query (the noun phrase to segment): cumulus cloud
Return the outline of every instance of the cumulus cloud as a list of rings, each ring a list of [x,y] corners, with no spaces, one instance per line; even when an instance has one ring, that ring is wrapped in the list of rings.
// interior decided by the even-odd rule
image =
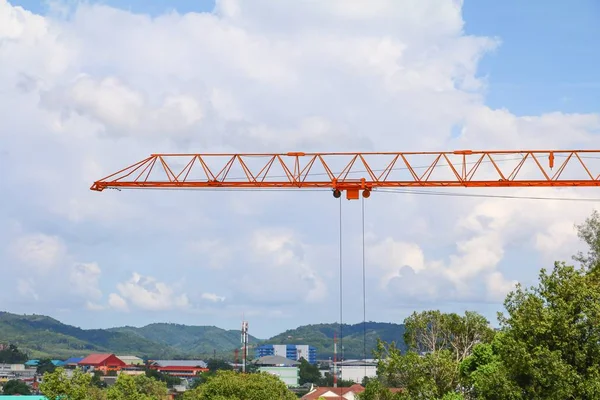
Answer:
[[[207,300],[211,302],[221,302],[225,301],[225,297],[221,296],[216,295],[218,294],[210,293],[203,293],[201,296],[201,298]]]
[[[15,239],[11,246],[10,250],[14,257],[25,266],[39,272],[46,272],[56,267],[60,266],[60,263],[65,261],[67,254],[66,246],[62,240],[57,236],[39,233],[22,236]]]
[[[75,263],[71,269],[70,280],[73,290],[92,299],[101,299],[102,293],[98,286],[101,273],[101,270],[97,263]]]
[[[128,311],[128,308],[127,301],[116,293],[111,293],[108,299],[108,303],[110,307],[119,311]]]
[[[110,305],[119,309],[124,309],[127,304],[131,304],[143,310],[152,310],[156,311],[161,310],[184,309],[190,306],[187,294],[178,292],[175,288],[150,276],[144,276],[138,273],[133,273],[131,277],[128,281],[116,284],[119,294],[112,293],[109,298]]]
[[[5,258],[25,269],[42,273],[56,272],[81,289],[78,304],[91,310],[130,309],[177,312],[202,299],[205,306],[232,306],[229,316],[252,308],[261,310],[254,318],[271,315],[307,318],[306,303],[327,304],[337,298],[337,204],[321,193],[243,193],[122,191],[89,192],[91,182],[156,152],[422,150],[477,148],[594,147],[600,127],[599,114],[567,114],[559,112],[521,117],[506,109],[492,109],[485,104],[486,80],[478,75],[479,60],[491,51],[502,51],[501,38],[465,35],[461,1],[417,0],[400,5],[395,0],[310,2],[218,0],[213,13],[169,13],[152,18],[94,3],[80,3],[69,12],[69,17],[36,15],[0,0],[0,107],[5,111],[0,149],[0,179],[5,195],[0,234],[10,246]],[[500,199],[461,199],[374,194],[368,201],[368,265],[374,265],[367,292],[387,296],[374,311],[376,319],[386,319],[385,310],[402,302],[499,301],[515,280],[529,279],[533,271],[553,258],[567,257],[577,242],[571,224],[581,220],[592,210],[589,203],[511,202]],[[357,208],[345,201],[345,261],[348,265],[347,295],[350,301],[359,297]],[[26,296],[43,295],[37,280],[12,271],[20,280],[15,290]],[[183,282],[178,286],[153,278],[164,265]],[[328,307],[314,307],[310,321],[333,318]],[[506,191],[502,194],[556,195],[556,191]],[[16,219],[26,231],[44,234],[15,233],[7,227]],[[107,299],[100,296],[105,287],[117,288]],[[125,281],[117,274],[127,267],[132,277]],[[528,270],[514,260],[524,259],[532,266]],[[583,190],[562,194],[585,196]]]

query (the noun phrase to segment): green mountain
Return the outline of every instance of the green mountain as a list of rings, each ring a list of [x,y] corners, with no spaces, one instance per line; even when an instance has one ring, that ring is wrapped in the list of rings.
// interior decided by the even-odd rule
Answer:
[[[233,357],[233,352],[235,348],[240,348],[241,342],[241,331],[237,330],[226,330],[212,326],[190,326],[178,324],[156,323],[139,328],[129,326],[109,329],[107,331],[131,334],[152,341],[161,345],[170,347],[182,354],[189,355],[211,355],[216,351],[221,356],[226,358]],[[259,343],[259,339],[249,335],[249,343]]]
[[[333,358],[334,344],[334,334],[337,334],[338,348],[338,358],[342,345],[344,350],[343,355],[345,359],[358,358],[363,358],[364,350],[365,327],[366,329],[366,358],[372,358],[372,352],[376,347],[378,337],[387,342],[395,341],[399,348],[404,348],[404,325],[389,323],[366,322],[352,325],[342,324],[342,340],[339,339],[340,333],[339,324],[319,324],[302,326],[282,333],[264,342],[270,344],[307,344],[317,347],[317,358],[322,359]]]
[[[33,358],[47,357],[58,358],[66,358],[74,356],[84,356],[94,352],[133,353],[139,356],[156,357],[165,357],[175,354],[176,350],[153,342],[142,337],[128,333],[116,332],[100,329],[86,330],[64,324],[50,317],[39,315],[18,315],[0,311],[0,343],[13,343],[26,352]]]
[[[190,326],[177,324],[157,323],[138,328],[129,326],[107,329],[92,329],[88,330],[64,324],[50,317],[39,315],[18,315],[0,311],[0,343],[12,343],[28,353],[31,358],[53,358],[64,359],[75,356],[85,356],[91,353],[100,352],[134,355],[144,358],[207,358],[216,353],[219,358],[233,359],[234,349],[240,347],[240,330],[226,330],[211,326]],[[308,344],[316,347],[319,359],[326,359],[333,356],[333,341],[334,333],[339,334],[339,324],[318,324],[302,326],[282,333],[264,341],[252,336],[248,339],[251,347],[262,344]],[[367,358],[371,357],[378,337],[388,342],[395,341],[399,346],[403,346],[404,326],[390,323],[367,322],[366,327]],[[352,325],[343,325],[343,341],[338,340],[338,355],[341,343],[344,348],[344,358],[363,358],[363,323]],[[252,357],[254,352],[251,348],[249,353]]]

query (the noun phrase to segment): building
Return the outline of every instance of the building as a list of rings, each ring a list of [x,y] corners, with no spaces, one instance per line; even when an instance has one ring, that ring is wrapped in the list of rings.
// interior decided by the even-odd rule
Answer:
[[[80,361],[77,366],[81,367],[84,371],[101,371],[106,374],[109,371],[119,371],[127,365],[121,360],[113,354],[91,354]]]
[[[73,357],[64,361],[64,366],[67,368],[73,369],[77,367],[80,361],[81,362],[83,359],[83,357]]]
[[[312,364],[316,364],[317,358],[316,348],[308,345],[297,345],[289,344],[279,345],[265,344],[257,347],[255,351],[256,355],[256,358],[267,356],[280,356],[292,360],[299,360],[303,358]]]
[[[301,364],[297,361],[276,355],[274,356],[269,355],[253,360],[252,363],[258,366],[258,370],[261,372],[265,372],[276,376],[289,387],[299,387],[299,370],[298,365]]]
[[[122,356],[118,355],[117,357],[128,365],[144,365],[144,360],[140,358],[135,356],[127,355]]]
[[[3,383],[9,380],[18,379],[24,380],[33,378],[36,374],[36,368],[28,368],[23,364],[0,364],[0,383]]]
[[[345,360],[338,363],[339,377],[344,380],[349,380],[358,383],[362,383],[364,376],[372,378],[377,376],[377,363],[373,360]]]
[[[322,398],[329,400],[334,399],[354,400],[358,397],[356,395],[363,392],[365,390],[364,387],[358,384],[356,384],[349,387],[340,387],[336,388],[332,387],[321,387],[313,388],[305,395],[300,400],[316,400]]]
[[[28,360],[24,365],[27,367],[36,367],[39,365],[39,361],[41,360],[35,359],[31,359],[33,360]],[[51,360],[51,363],[56,367],[61,367],[65,366],[65,363],[63,361],[59,360]]]
[[[193,378],[200,372],[206,372],[209,370],[206,363],[201,360],[153,360],[149,362],[149,368],[159,371],[159,372],[182,378]]]

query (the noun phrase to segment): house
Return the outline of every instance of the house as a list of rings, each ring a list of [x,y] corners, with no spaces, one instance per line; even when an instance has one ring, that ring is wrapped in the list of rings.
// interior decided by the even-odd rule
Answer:
[[[206,372],[209,370],[206,363],[201,360],[151,360],[149,363],[149,368],[170,375],[183,378],[193,378],[200,372]]]
[[[128,355],[124,355],[122,356],[118,355],[117,357],[128,365],[143,365],[144,363],[143,359],[140,358],[135,356]]]
[[[320,387],[314,388],[301,398],[303,400],[316,400],[321,397],[327,400],[334,399],[355,400],[357,394],[361,393],[365,390],[364,387],[359,384],[356,384],[349,387]]]
[[[77,367],[79,362],[83,360],[83,357],[73,357],[64,361],[64,366],[67,368],[73,369]]]
[[[82,359],[77,365],[85,370],[85,371],[92,370],[96,371],[97,370],[107,373],[109,371],[121,371],[119,370],[127,365],[121,360],[113,354],[92,354]]]
[[[320,398],[327,400],[339,399],[348,400],[356,400],[358,394],[364,392],[365,388],[359,384],[355,384],[349,387],[314,387],[305,395],[300,400],[316,400]],[[393,393],[401,392],[403,390],[399,388],[390,388],[389,390]]]
[[[299,362],[294,360],[288,359],[287,358],[275,355],[276,356],[264,356],[252,361],[253,364],[257,365],[260,372],[265,372],[276,376],[289,387],[295,387],[299,386]]]

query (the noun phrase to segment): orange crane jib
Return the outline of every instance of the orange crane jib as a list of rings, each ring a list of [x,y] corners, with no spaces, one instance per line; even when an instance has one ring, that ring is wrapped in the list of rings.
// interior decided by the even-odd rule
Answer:
[[[364,198],[370,197],[371,191],[379,188],[424,187],[583,187],[600,186],[600,150],[529,150],[483,151],[460,150],[445,152],[344,152],[314,153],[295,152],[266,154],[258,153],[236,154],[211,153],[199,154],[153,154],[147,158],[97,181],[92,185],[91,190],[101,191],[105,189],[140,188],[213,189],[225,188],[240,189],[272,189],[276,188],[317,189],[329,189],[337,199],[345,190],[347,199],[359,199],[361,191]]]

